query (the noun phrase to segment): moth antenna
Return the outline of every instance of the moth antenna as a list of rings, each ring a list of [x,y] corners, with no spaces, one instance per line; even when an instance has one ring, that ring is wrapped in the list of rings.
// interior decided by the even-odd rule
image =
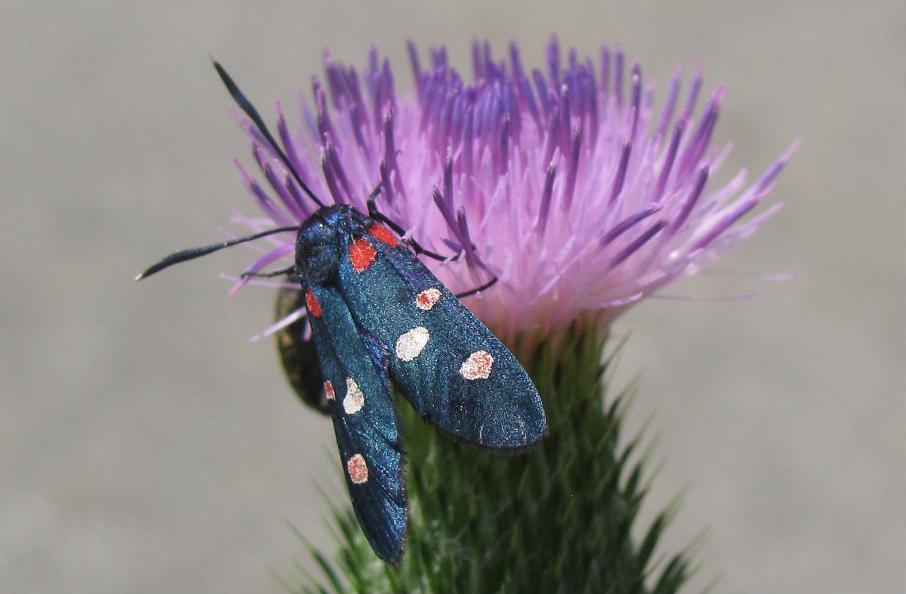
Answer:
[[[135,277],[134,281],[139,281],[173,265],[198,258],[220,250],[277,233],[299,231],[299,226],[277,228],[247,236],[226,241],[206,246],[183,250],[169,255],[151,266]]]
[[[324,207],[324,204],[304,182],[270,132],[257,110],[226,71],[217,61],[212,59],[212,63],[231,96],[236,103],[242,110],[254,123],[304,192],[320,207]]]

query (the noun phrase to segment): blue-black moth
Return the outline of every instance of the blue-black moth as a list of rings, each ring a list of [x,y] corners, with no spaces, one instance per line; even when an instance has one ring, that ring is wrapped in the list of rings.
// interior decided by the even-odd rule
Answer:
[[[323,382],[324,402],[333,421],[342,464],[354,511],[372,548],[382,559],[395,564],[401,559],[407,519],[407,504],[403,478],[403,455],[390,381],[428,423],[463,441],[495,450],[520,450],[539,441],[547,427],[539,393],[515,357],[419,260],[418,255],[440,257],[411,240],[402,240],[403,230],[376,209],[372,194],[367,215],[347,205],[325,206],[301,179],[255,109],[220,65],[213,63],[234,100],[250,118],[298,184],[320,208],[299,226],[283,227],[237,239],[174,253],[137,276],[139,280],[170,266],[273,233],[296,233],[295,265],[266,276],[287,274],[297,279],[307,307],[307,317]]]

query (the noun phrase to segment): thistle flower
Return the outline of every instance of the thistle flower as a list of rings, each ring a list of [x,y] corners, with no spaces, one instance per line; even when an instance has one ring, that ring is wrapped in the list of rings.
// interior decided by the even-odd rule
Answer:
[[[378,207],[423,245],[436,252],[463,255],[456,261],[425,263],[453,291],[469,290],[492,274],[500,278],[496,287],[467,304],[505,340],[521,333],[551,334],[580,318],[603,328],[624,310],[680,276],[695,273],[745,239],[782,206],[778,203],[744,220],[771,189],[789,154],[789,150],[748,186],[744,170],[718,188],[709,183],[728,156],[730,147],[712,147],[711,142],[726,89],[720,84],[696,113],[703,78],[697,72],[683,94],[679,70],[672,76],[661,112],[653,110],[653,85],[645,83],[639,64],[628,65],[623,52],[602,47],[597,63],[570,50],[564,61],[556,38],[547,47],[545,69],[526,69],[516,44],[510,44],[508,60],[495,60],[488,42],[472,44],[472,80],[468,83],[449,63],[445,47],[432,49],[427,67],[413,44],[408,44],[414,89],[399,96],[389,62],[372,49],[363,75],[324,54],[325,78],[311,81],[312,101],[300,101],[301,118],[292,123],[277,103],[277,131],[291,161],[306,183],[327,202],[346,203],[365,211],[367,194],[381,181]],[[237,162],[244,184],[268,219],[235,218],[255,231],[304,221],[314,209],[256,129],[244,121],[255,160],[268,185],[264,187]],[[292,258],[293,243],[272,237],[268,248],[247,270],[257,272]],[[267,334],[299,317],[299,313],[269,329]],[[250,281],[238,279],[234,290]]]
[[[550,434],[534,451],[508,459],[461,447],[437,437],[411,409],[399,407],[399,422],[410,446],[408,553],[399,568],[390,569],[375,557],[348,509],[334,508],[339,547],[335,563],[310,546],[325,583],[307,577],[299,591],[365,592],[676,592],[688,578],[691,560],[687,550],[664,557],[654,553],[674,508],[663,509],[644,529],[638,515],[645,495],[645,456],[637,456],[641,433],[623,443],[622,423],[633,390],[611,391],[607,385],[614,354],[604,357],[609,325],[619,314],[680,276],[694,274],[745,239],[782,206],[777,203],[745,219],[772,188],[793,147],[750,184],[743,170],[722,186],[710,187],[730,148],[710,145],[726,90],[719,84],[700,109],[695,108],[703,85],[699,72],[682,93],[679,69],[672,77],[660,112],[653,109],[653,85],[644,83],[639,64],[628,65],[623,52],[602,47],[597,63],[570,50],[563,61],[557,40],[551,39],[544,68],[527,70],[514,43],[505,61],[493,58],[489,43],[473,43],[471,83],[450,66],[445,48],[432,49],[427,67],[412,43],[408,46],[414,83],[411,93],[398,96],[391,66],[372,49],[363,75],[324,54],[325,77],[312,79],[311,100],[300,100],[298,117],[287,118],[278,102],[276,131],[294,171],[326,203],[342,203],[366,211],[368,195],[378,187],[377,207],[421,245],[450,259],[423,261],[453,292],[467,291],[496,276],[497,286],[467,300],[467,305],[517,352],[544,399]],[[275,227],[295,227],[316,209],[254,124],[241,120],[251,142],[258,179],[237,162],[243,182],[266,218],[233,217],[255,233]],[[232,292],[249,283],[292,289],[278,298],[278,321],[260,336],[281,330],[280,353],[291,383],[306,403],[323,410],[312,345],[306,339],[299,286],[244,276],[236,279]],[[296,248],[288,233],[268,236],[247,273],[286,269]]]

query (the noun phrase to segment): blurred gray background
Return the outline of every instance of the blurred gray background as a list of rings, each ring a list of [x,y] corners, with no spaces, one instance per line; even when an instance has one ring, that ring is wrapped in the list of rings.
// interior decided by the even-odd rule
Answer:
[[[2,179],[0,333],[0,591],[22,593],[280,592],[271,572],[292,573],[292,559],[306,556],[285,522],[296,523],[315,542],[326,543],[324,504],[312,484],[335,481],[332,427],[297,404],[281,377],[271,344],[247,343],[271,319],[271,293],[251,290],[228,302],[218,272],[239,270],[248,257],[240,251],[180,268],[140,286],[130,280],[145,264],[172,250],[218,238],[217,228],[235,210],[254,211],[229,160],[247,150],[207,56],[223,60],[264,108],[275,98],[290,102],[318,68],[322,49],[361,65],[372,42],[395,61],[401,86],[410,85],[403,40],[447,44],[464,67],[471,37],[490,38],[499,51],[510,38],[521,42],[526,62],[539,63],[549,32],[593,55],[601,42],[619,43],[659,81],[659,100],[674,64],[705,65],[707,89],[720,80],[730,86],[717,137],[737,146],[721,180],[743,165],[760,171],[796,137],[804,142],[771,198],[788,203],[786,209],[720,267],[755,272],[792,271],[794,281],[777,284],[751,279],[697,279],[665,292],[713,296],[754,289],[766,294],[741,303],[647,301],[617,323],[617,332],[632,334],[620,377],[642,376],[634,424],[654,413],[661,467],[651,501],[661,505],[685,487],[685,501],[667,543],[679,548],[707,529],[700,572],[690,593],[719,576],[718,593],[890,593],[906,591],[906,300],[904,167],[906,159],[906,12],[902,2],[708,0],[693,2],[285,2],[4,2],[0,3]]]

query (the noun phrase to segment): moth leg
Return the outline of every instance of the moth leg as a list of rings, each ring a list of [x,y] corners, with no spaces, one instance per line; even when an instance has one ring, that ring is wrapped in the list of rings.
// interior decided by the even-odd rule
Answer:
[[[406,232],[403,228],[378,210],[374,198],[368,199],[368,213],[371,218],[387,225],[400,237],[404,237]],[[418,254],[423,255],[438,261],[457,261],[461,254],[445,257],[437,253],[423,247],[411,237],[403,240]]]
[[[498,277],[494,276],[491,280],[484,284],[480,286],[464,292],[456,294],[456,297],[460,299],[480,292],[489,288],[498,282]]]
[[[374,207],[374,202],[376,198],[379,194],[381,190],[383,183],[379,181],[378,183],[368,196],[367,202],[369,210],[369,214],[372,210],[373,205]]]
[[[453,255],[448,257],[443,256],[427,249],[423,247],[411,238],[405,240],[416,253],[438,261],[456,261],[460,258],[460,254]]]
[[[377,193],[380,190],[381,184],[378,185],[369,196],[367,202],[367,206],[369,217],[378,221],[382,222],[387,225],[396,233],[401,236],[405,236],[405,231],[403,228],[380,212],[376,204],[376,199]]]
[[[272,278],[278,276],[296,273],[296,266],[292,266],[287,268],[275,271],[265,273],[249,272],[243,272],[240,276],[243,278]]]

